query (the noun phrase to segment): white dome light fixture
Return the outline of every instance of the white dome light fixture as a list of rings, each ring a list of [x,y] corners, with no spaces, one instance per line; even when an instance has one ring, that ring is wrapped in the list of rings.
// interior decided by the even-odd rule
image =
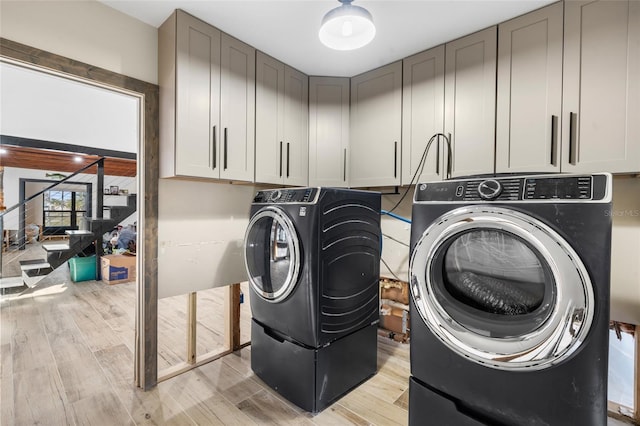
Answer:
[[[342,5],[329,11],[323,18],[319,34],[319,38],[323,44],[332,49],[345,51],[357,49],[366,45],[375,37],[376,31],[371,14],[365,9],[361,7],[351,5],[353,0],[338,0]]]

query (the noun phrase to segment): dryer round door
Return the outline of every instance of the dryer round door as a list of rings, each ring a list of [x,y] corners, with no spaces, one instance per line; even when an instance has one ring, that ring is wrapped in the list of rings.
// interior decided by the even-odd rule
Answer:
[[[486,206],[471,206],[456,209],[438,218],[422,235],[415,247],[410,260],[411,293],[420,316],[437,338],[455,352],[476,362],[493,368],[510,370],[547,368],[569,357],[585,339],[594,316],[594,300],[592,284],[586,269],[573,248],[553,229],[529,215],[505,208]]]
[[[294,290],[300,272],[301,256],[299,240],[293,224],[287,215],[279,208],[270,206],[260,210],[251,218],[245,236],[245,264],[251,287],[258,296],[269,302],[277,302],[285,299]]]

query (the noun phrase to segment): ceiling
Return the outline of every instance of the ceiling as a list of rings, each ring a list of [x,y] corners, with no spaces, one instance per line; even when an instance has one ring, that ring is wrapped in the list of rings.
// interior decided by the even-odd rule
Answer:
[[[90,155],[84,154],[24,147],[2,144],[3,151],[0,155],[0,166],[53,171],[64,172],[71,174],[99,159],[100,157],[96,155]],[[104,174],[108,176],[119,176],[132,177],[137,175],[136,168],[137,164],[136,160],[106,157],[104,164]],[[91,174],[96,173],[96,168],[92,167],[85,172]]]
[[[340,4],[337,0],[167,0],[99,0],[103,3],[155,27],[159,27],[174,9],[179,8],[289,65],[309,75],[350,77],[392,62],[520,15],[556,1],[554,0],[355,0],[353,4],[369,9],[377,29],[376,38],[368,45],[356,51],[334,51],[321,44],[317,36],[321,20],[325,13]]]

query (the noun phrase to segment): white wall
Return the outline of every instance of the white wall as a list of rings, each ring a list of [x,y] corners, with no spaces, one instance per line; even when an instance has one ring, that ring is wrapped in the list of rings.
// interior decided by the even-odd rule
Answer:
[[[158,277],[160,298],[246,281],[243,248],[244,235],[249,219],[249,209],[256,189],[250,185],[232,185],[223,183],[193,182],[165,179],[160,180],[159,210],[160,224],[158,232]]]
[[[411,225],[387,215],[383,215],[381,219],[381,224],[383,236],[383,243],[382,258],[386,262],[397,277],[404,281],[408,281],[409,259],[410,229]],[[398,207],[392,212],[404,218],[411,219],[411,213],[414,187],[412,186],[406,196]],[[382,209],[388,211],[401,199],[402,195],[383,195],[382,198]],[[380,273],[382,277],[393,278],[393,274],[391,274],[385,265],[381,262]],[[400,188],[400,193],[403,195],[407,188]],[[398,242],[393,240],[389,236],[404,243],[406,246]]]
[[[157,29],[93,0],[73,1],[58,1],[54,0],[38,1],[21,0],[17,1],[1,0],[0,5],[0,36],[4,38],[132,77],[152,83],[157,84]]]
[[[98,148],[106,148],[113,150],[133,153],[137,152],[140,131],[139,114],[139,98],[98,87],[12,64],[0,63],[0,134]]]

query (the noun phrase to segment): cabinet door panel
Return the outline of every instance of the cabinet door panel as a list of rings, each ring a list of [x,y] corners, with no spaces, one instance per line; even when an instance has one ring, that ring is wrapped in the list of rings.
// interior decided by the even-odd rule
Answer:
[[[496,76],[496,26],[446,44],[445,107],[445,132],[451,133],[452,161],[452,176],[459,176],[494,172]]]
[[[221,74],[221,100],[220,104],[222,156],[223,167],[220,174],[222,178],[235,180],[254,181],[255,104],[255,49],[223,33],[222,37]]]
[[[348,162],[349,132],[349,79],[336,77],[310,77],[309,104],[309,186],[324,186],[343,187],[348,186]]]
[[[283,150],[284,140],[283,128],[284,124],[284,87],[285,83],[284,72],[284,64],[258,51],[257,55],[256,96],[256,140],[255,155],[256,159],[255,170],[256,182],[266,183],[281,184],[283,180],[284,156]]]
[[[402,62],[397,62],[352,78],[351,83],[351,137],[350,180],[351,186],[358,187],[393,185],[400,185],[400,179],[402,84]]]
[[[428,142],[434,134],[443,132],[444,120],[444,45],[404,59],[403,63],[402,156],[402,185],[409,185],[416,172]],[[413,183],[434,180],[442,180],[444,175],[443,160],[444,150],[437,146],[438,141],[434,141],[429,149],[422,172]]]
[[[177,175],[201,177],[219,177],[219,170],[214,163],[216,157],[213,132],[219,128],[219,111],[218,107],[220,74],[220,32],[200,21],[181,12],[177,16],[177,61],[176,84],[176,132],[175,161],[175,171]]]
[[[308,181],[308,121],[309,117],[308,108],[308,78],[309,77],[285,65],[284,74],[285,78],[284,115],[284,150],[285,162],[283,166],[284,184],[291,185],[306,186]]]
[[[640,1],[573,1],[565,3],[565,59],[563,137],[563,171],[585,171],[636,172],[640,170],[640,126],[638,118],[640,114],[640,43]],[[569,118],[570,114],[577,114],[572,123]]]
[[[496,172],[513,172],[560,171],[560,152],[559,123],[562,105],[562,50],[563,6],[560,2],[499,25],[498,42],[498,81],[496,137]]]

